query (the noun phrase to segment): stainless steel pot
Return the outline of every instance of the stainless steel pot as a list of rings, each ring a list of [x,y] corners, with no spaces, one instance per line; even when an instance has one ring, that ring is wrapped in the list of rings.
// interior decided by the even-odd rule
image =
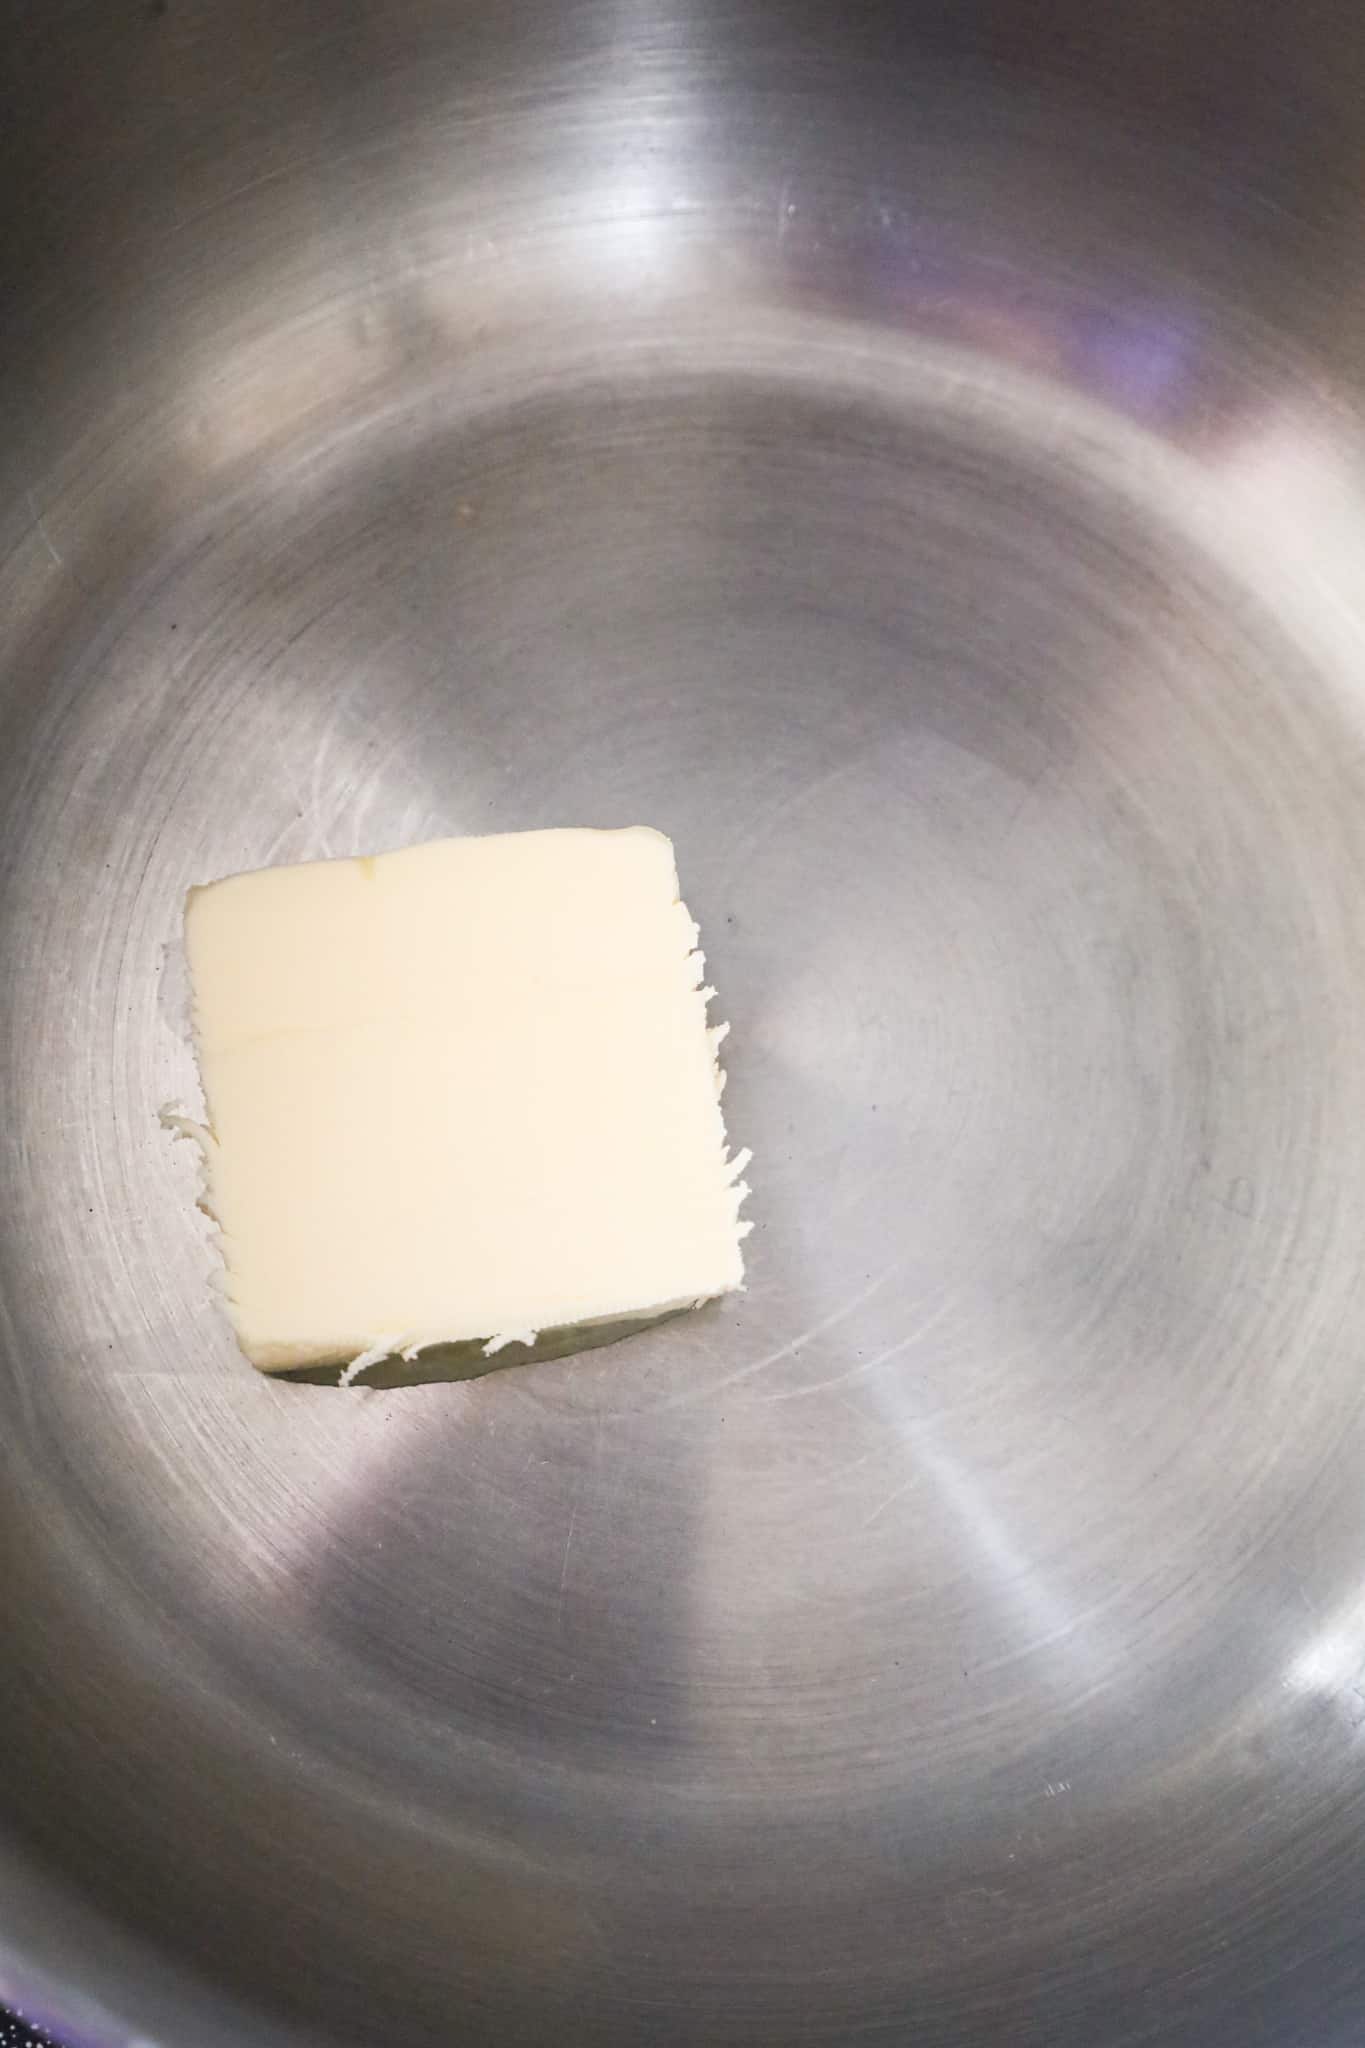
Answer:
[[[10,0],[0,152],[0,1600],[0,1987],[96,2044],[841,2043],[1354,2045],[1365,2031],[1365,447],[1365,13],[1342,0],[823,6],[800,0],[237,0]],[[217,1311],[192,1174],[156,1114],[195,1089],[176,936],[186,885],[242,866],[489,828],[640,821],[671,831],[733,1028],[729,1122],[757,1156],[748,1296],[610,1351],[463,1387],[346,1395],[253,1378]]]

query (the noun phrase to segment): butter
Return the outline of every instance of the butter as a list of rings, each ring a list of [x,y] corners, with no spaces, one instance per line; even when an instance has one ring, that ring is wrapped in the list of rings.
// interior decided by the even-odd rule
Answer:
[[[392,854],[260,870],[191,891],[185,921],[197,1050],[207,1108],[205,1204],[220,1229],[229,1307],[242,1350],[264,1372],[339,1373],[343,1383],[459,1375],[609,1337],[740,1287],[744,1156],[729,1158],[719,1099],[722,1084],[695,926],[679,899],[672,845],[659,832],[558,830],[437,841]]]

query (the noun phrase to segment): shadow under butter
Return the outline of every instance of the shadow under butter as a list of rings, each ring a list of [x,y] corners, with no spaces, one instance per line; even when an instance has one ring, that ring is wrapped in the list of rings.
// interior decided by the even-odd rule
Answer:
[[[616,1343],[682,1316],[697,1313],[689,1303],[650,1315],[552,1327],[538,1333],[533,1343],[510,1342],[491,1354],[486,1351],[487,1338],[470,1338],[426,1347],[409,1359],[397,1351],[372,1363],[345,1380],[346,1388],[386,1389],[475,1379],[506,1368],[560,1359],[576,1353]],[[269,1378],[303,1384],[339,1386],[348,1367],[332,1363],[268,1372]]]

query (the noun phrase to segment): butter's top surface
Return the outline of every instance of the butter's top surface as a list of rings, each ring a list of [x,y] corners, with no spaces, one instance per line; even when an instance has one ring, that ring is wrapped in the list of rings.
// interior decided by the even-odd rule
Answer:
[[[732,1290],[742,1282],[737,1165],[728,1160],[695,926],[679,899],[671,842],[644,827],[618,831],[560,830],[443,840],[379,856],[259,870],[192,891],[185,920],[198,1052],[208,1111],[208,1198],[221,1230],[232,1316],[247,1355],[269,1369],[351,1359],[384,1346],[407,1349],[660,1310]]]

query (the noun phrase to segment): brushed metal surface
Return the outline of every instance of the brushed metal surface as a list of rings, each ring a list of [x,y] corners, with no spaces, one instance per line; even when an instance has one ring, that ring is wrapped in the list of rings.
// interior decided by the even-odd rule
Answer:
[[[95,2044],[581,2042],[1333,2046],[1365,2035],[1365,674],[1361,390],[1365,17],[1344,4],[869,8],[655,0],[69,5],[9,7],[0,182],[0,1989]],[[191,1159],[156,1124],[164,1101],[195,1098],[176,934],[186,885],[243,866],[493,828],[646,820],[670,832],[729,1018],[730,1123],[756,1154],[748,1295],[610,1351],[460,1387],[346,1396],[256,1379],[216,1311]]]

